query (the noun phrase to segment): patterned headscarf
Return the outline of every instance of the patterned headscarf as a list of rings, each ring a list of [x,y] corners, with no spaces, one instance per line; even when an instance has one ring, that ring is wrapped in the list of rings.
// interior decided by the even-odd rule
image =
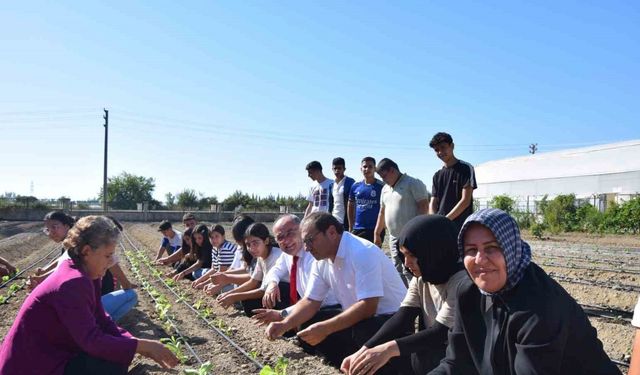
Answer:
[[[502,250],[505,260],[507,271],[507,281],[505,286],[499,291],[494,293],[490,293],[480,290],[482,294],[489,295],[499,295],[513,288],[521,279],[531,260],[531,251],[530,246],[526,242],[522,240],[518,226],[514,218],[502,210],[491,208],[477,211],[468,217],[465,221],[458,236],[458,249],[462,258],[464,258],[464,234],[471,224],[475,222],[483,225],[489,229],[494,235]]]

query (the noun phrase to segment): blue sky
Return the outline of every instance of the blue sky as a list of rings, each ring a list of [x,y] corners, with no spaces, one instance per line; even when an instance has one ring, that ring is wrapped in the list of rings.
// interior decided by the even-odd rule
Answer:
[[[441,165],[427,144],[434,132],[447,131],[453,135],[458,157],[473,164],[527,154],[529,143],[538,143],[539,152],[640,138],[640,3],[632,1],[526,2],[522,1],[446,2],[418,1],[231,1],[206,2],[144,1],[64,2],[8,2],[0,7],[0,148],[0,191],[28,195],[33,181],[33,194],[40,198],[68,196],[75,200],[96,197],[102,184],[103,143],[102,108],[110,109],[109,176],[125,171],[156,179],[156,198],[188,188],[223,199],[236,189],[261,195],[306,193],[310,184],[303,166],[312,159],[321,161],[329,177],[332,157],[341,156],[347,160],[347,174],[358,178],[361,157],[392,157],[403,171],[427,182]]]

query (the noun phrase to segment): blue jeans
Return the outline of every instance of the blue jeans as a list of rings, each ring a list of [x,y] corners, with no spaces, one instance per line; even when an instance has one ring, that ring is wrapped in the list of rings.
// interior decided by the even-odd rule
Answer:
[[[202,275],[210,270],[210,268],[201,268],[192,272],[192,275],[195,280],[199,279]]]
[[[106,294],[101,297],[101,301],[104,309],[111,317],[115,321],[119,320],[137,304],[137,293],[132,289],[127,289],[125,290],[121,289],[116,291]]]

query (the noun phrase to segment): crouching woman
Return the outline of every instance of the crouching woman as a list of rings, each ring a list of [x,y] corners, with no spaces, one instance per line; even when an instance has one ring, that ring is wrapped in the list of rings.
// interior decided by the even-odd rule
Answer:
[[[135,338],[115,324],[105,313],[100,299],[101,279],[111,264],[119,232],[111,220],[101,216],[90,216],[80,219],[70,231],[63,243],[71,258],[61,262],[60,269],[42,282],[26,299],[0,349],[0,375],[19,374],[124,374],[136,353],[150,358],[166,368],[175,366],[178,360],[168,349],[156,341]]]
[[[594,329],[580,306],[564,289],[531,260],[530,246],[521,238],[519,229],[514,219],[503,211],[496,209],[485,209],[476,212],[467,218],[458,236],[458,247],[470,280],[458,288],[457,299],[456,320],[450,333],[446,357],[431,374],[493,374],[497,375],[572,374],[621,374],[605,353]]]

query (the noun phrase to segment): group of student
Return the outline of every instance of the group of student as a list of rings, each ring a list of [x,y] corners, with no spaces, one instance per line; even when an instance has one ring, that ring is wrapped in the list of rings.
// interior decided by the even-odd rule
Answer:
[[[401,172],[393,160],[364,158],[361,167],[364,178],[359,184],[344,177],[344,160],[334,159],[335,181],[327,183],[318,161],[307,164],[308,176],[315,181],[304,218],[289,214],[278,217],[270,233],[267,226],[241,214],[231,223],[232,241],[227,241],[223,226],[199,224],[193,214],[183,216],[184,232],[176,230],[167,220],[158,225],[163,237],[155,259],[176,280],[186,279],[224,307],[236,307],[265,327],[265,337],[272,340],[282,336],[295,337],[306,352],[324,356],[329,363],[350,374],[621,374],[604,351],[596,333],[578,302],[531,260],[531,247],[522,239],[515,219],[499,209],[472,210],[470,204],[475,182],[472,167],[453,157],[453,143],[449,134],[436,133],[430,145],[446,165],[434,175],[431,198],[423,183]],[[101,279],[114,263],[112,259],[119,229],[110,218],[91,216],[61,227],[45,224],[52,240],[61,228],[69,232],[61,237],[69,259],[61,259],[59,269],[45,278],[33,275],[36,287],[26,300],[0,350],[0,375],[20,373],[123,373],[135,353],[146,355],[166,367],[173,367],[178,360],[156,341],[137,339],[115,325],[103,309],[100,292]],[[630,374],[640,373],[640,340],[636,338]],[[389,259],[380,246],[386,233],[393,258]],[[640,319],[637,312],[632,323],[637,327]],[[35,371],[27,366],[37,358]],[[374,178],[376,172],[385,184]]]

